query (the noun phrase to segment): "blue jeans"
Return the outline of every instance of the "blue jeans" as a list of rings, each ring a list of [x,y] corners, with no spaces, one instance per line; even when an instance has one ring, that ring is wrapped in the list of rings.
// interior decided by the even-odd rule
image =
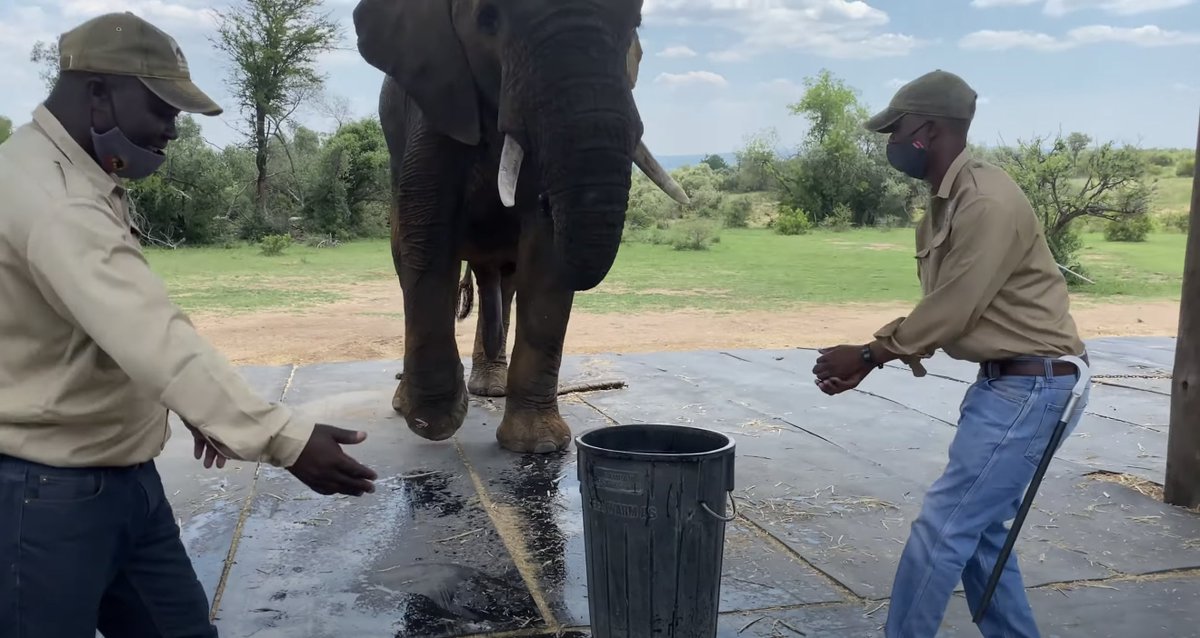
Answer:
[[[153,462],[122,468],[57,468],[0,455],[0,638],[94,638],[98,629],[105,638],[214,638],[218,635],[208,618],[209,602],[182,544],[175,519]]]
[[[1009,530],[1006,522],[1013,519],[1078,379],[1076,375],[1008,376],[989,377],[982,373],[964,394],[957,431],[949,449],[949,460],[944,472],[930,487],[901,556],[893,584],[886,630],[887,638],[935,638],[951,596],[961,578],[972,615],[978,607]],[[978,627],[986,638],[1037,638],[1039,634],[1018,566],[1016,552],[1010,555],[988,608]],[[1090,393],[1090,384],[1078,402],[1059,445],[1076,428]]]

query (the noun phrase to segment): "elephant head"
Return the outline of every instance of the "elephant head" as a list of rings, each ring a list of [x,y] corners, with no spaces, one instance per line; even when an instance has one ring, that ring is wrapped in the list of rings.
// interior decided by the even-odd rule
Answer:
[[[553,218],[556,250],[564,269],[565,283],[573,290],[587,290],[602,282],[615,258],[623,228],[633,163],[672,198],[687,204],[687,197],[641,142],[643,126],[632,94],[642,53],[636,30],[640,23],[642,0],[360,0],[353,14],[358,49],[364,60],[396,81],[413,100],[434,129],[465,145],[480,145],[486,130],[497,130],[504,138],[497,188],[502,203],[512,207],[523,162],[537,167],[546,191],[541,194]]]

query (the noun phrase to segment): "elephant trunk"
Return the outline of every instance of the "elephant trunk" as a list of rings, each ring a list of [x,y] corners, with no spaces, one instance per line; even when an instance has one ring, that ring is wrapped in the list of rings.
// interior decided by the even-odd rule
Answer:
[[[547,204],[554,223],[554,242],[565,285],[576,291],[588,290],[602,282],[615,260],[623,232],[632,172],[631,147],[615,143],[596,145],[583,140],[576,134],[564,133],[563,138],[579,140],[577,144],[546,153],[544,167],[547,189]],[[583,118],[575,126],[584,131],[593,131],[604,124]],[[609,124],[629,129],[629,124]]]
[[[621,239],[631,183],[634,152],[643,131],[625,71],[624,52],[598,34],[570,33],[570,45],[547,43],[552,55],[537,56],[539,60],[554,60],[539,79],[540,95],[551,96],[549,103],[543,103],[529,123],[529,141],[536,150],[546,190],[546,200],[554,225],[554,242],[564,285],[575,291],[589,290],[603,281],[616,258]],[[578,69],[591,69],[587,74]]]

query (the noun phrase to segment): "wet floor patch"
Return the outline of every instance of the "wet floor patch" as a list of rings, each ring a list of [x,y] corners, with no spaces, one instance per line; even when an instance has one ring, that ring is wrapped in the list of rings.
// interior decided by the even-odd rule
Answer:
[[[377,471],[376,492],[359,498],[317,495],[286,471],[264,467],[258,482],[258,494],[245,523],[237,561],[229,577],[217,624],[223,636],[301,636],[319,638],[359,635],[433,638],[541,628],[545,626],[536,604],[476,492],[474,482],[453,441],[433,442],[414,436],[389,406],[395,381],[372,366],[348,365],[332,377],[297,371],[292,390],[310,406],[334,406],[356,416],[343,422],[331,417],[327,422],[368,432],[367,444],[345,447],[347,452]]]

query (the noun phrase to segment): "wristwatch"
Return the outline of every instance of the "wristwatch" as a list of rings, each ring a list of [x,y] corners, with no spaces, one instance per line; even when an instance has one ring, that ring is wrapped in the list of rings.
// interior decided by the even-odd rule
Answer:
[[[873,366],[881,369],[884,365],[881,363],[877,363],[875,360],[869,345],[863,345],[861,351],[861,356],[862,360],[868,367]]]

